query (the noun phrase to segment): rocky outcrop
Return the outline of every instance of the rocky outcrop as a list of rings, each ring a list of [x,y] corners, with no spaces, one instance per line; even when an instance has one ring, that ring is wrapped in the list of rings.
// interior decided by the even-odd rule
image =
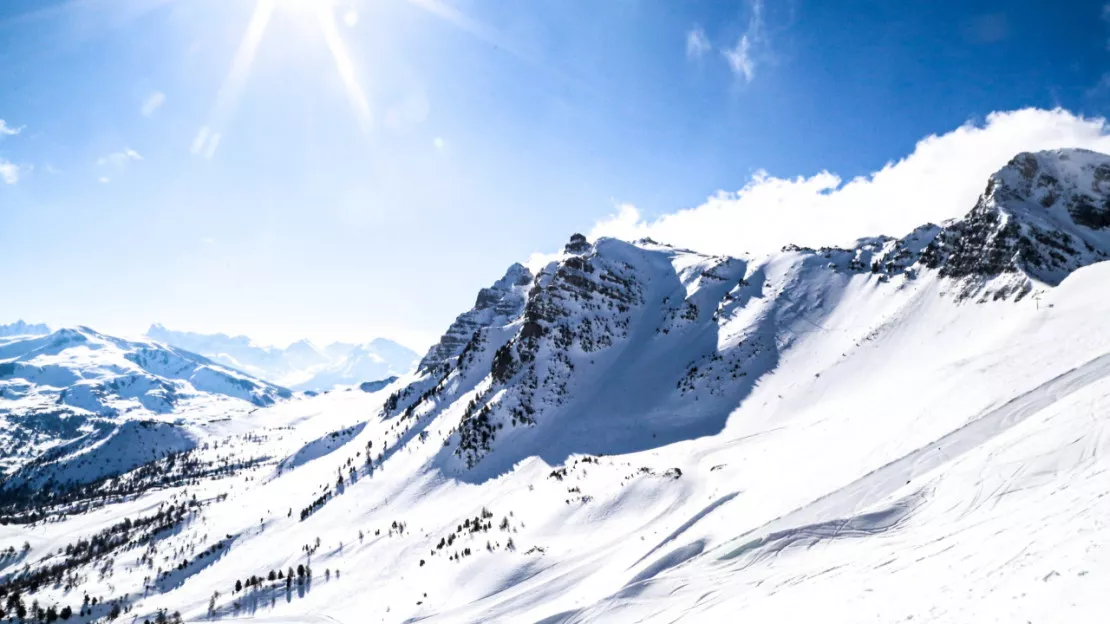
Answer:
[[[581,234],[575,234],[565,248],[563,257],[542,270],[531,287],[515,335],[496,350],[489,371],[491,385],[467,410],[459,424],[456,454],[470,467],[489,451],[497,431],[507,426],[514,427],[534,424],[544,410],[562,405],[568,395],[568,383],[576,371],[570,353],[596,353],[612,347],[616,341],[626,338],[633,308],[643,304],[643,277],[627,257],[638,250],[633,244],[607,239],[591,245]]]
[[[442,372],[446,366],[460,355],[477,332],[482,328],[506,323],[521,312],[525,304],[526,289],[533,281],[532,273],[523,265],[516,263],[510,267],[504,276],[488,288],[484,288],[479,292],[473,308],[457,317],[437,344],[431,347],[418,366],[418,373],[427,373]]]
[[[996,290],[995,296],[1028,290],[1027,278],[1049,285],[1056,285],[1077,268],[1106,259],[1110,240],[1110,157],[1083,150],[1058,150],[1049,152],[1019,154],[1005,167],[991,177],[985,191],[971,212],[962,220],[948,224],[922,254],[922,265],[939,270],[940,276],[967,281],[973,287],[997,276],[1014,276],[1009,285]]]
[[[1038,283],[1053,287],[1078,268],[1107,259],[1110,248],[1110,157],[1092,151],[1074,149],[1020,154],[989,178],[986,189],[967,216],[938,225],[926,224],[902,239],[879,237],[860,240],[853,249],[826,248],[816,251],[789,246],[785,251],[804,251],[823,255],[830,260],[830,267],[848,271],[877,273],[884,279],[896,275],[915,276],[919,270],[932,269],[951,281],[957,299],[1022,298]]]

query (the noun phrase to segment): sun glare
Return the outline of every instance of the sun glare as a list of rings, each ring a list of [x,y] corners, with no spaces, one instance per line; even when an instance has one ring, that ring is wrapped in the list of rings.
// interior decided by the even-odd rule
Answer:
[[[330,52],[360,129],[365,132],[371,128],[372,117],[369,103],[358,80],[358,73],[337,26],[336,6],[334,0],[257,0],[256,4],[226,77],[220,87],[207,124],[200,129],[193,145],[193,153],[209,159],[214,156],[219,140],[221,127],[226,124],[234,110],[257,52],[275,10],[286,12],[301,12],[314,16],[324,41]],[[357,23],[358,15],[353,9],[348,9],[342,17],[343,22],[352,27]]]

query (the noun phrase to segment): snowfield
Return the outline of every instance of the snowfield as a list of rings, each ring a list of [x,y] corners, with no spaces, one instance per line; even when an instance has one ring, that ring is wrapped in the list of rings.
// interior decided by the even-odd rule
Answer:
[[[477,298],[413,372],[372,393],[352,388],[228,412],[227,418],[175,410],[154,420],[184,434],[84,452],[130,456],[136,444],[165,445],[148,464],[68,490],[56,483],[29,500],[1,499],[0,607],[10,613],[16,588],[25,607],[71,606],[71,621],[156,621],[159,612],[188,621],[323,622],[1104,622],[1110,570],[1110,328],[1110,262],[1106,264],[1110,157],[1073,150],[1022,155],[993,177],[980,202],[963,221],[922,227],[903,239],[865,238],[854,249],[788,249],[769,258],[715,258],[649,241],[572,238],[561,258],[535,273],[518,264]]]

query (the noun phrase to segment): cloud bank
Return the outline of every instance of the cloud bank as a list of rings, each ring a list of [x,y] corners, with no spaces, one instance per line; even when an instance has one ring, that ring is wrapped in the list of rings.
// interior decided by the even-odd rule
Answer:
[[[963,216],[972,208],[988,177],[1019,152],[1071,147],[1081,147],[1110,154],[1110,126],[1104,118],[1085,118],[1063,110],[1026,109],[991,113],[981,125],[970,122],[946,134],[929,136],[919,141],[910,155],[885,165],[881,170],[847,181],[827,170],[808,177],[779,178],[759,170],[738,192],[719,192],[700,206],[648,220],[632,205],[621,205],[616,214],[595,224],[589,237],[609,236],[630,240],[646,237],[707,253],[733,255],[770,253],[789,243],[816,247],[824,245],[850,245],[860,237],[884,234],[902,236],[919,225]]]

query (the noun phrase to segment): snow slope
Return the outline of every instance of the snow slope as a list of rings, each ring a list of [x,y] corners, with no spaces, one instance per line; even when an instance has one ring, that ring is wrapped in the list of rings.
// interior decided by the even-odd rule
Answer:
[[[322,348],[307,340],[296,341],[285,348],[259,346],[246,336],[233,337],[222,334],[203,334],[169,330],[159,324],[153,324],[146,335],[153,340],[201,354],[222,364],[294,390],[324,391],[339,385],[348,385],[377,380],[409,372],[416,365],[417,353],[391,340],[379,338],[364,344],[334,343]]]
[[[195,447],[132,472],[82,498],[57,505],[48,522],[0,525],[0,543],[14,548],[0,563],[0,578],[43,604],[80,606],[84,593],[99,599],[79,621],[105,616],[116,603],[130,622],[178,610],[187,621],[330,622],[964,622],[1103,622],[1103,591],[1110,578],[1110,427],[1109,264],[1102,221],[1110,157],[1068,150],[1020,156],[996,175],[966,219],[920,228],[904,238],[871,238],[850,249],[788,249],[769,258],[715,258],[649,241],[571,239],[561,257],[535,274],[518,266],[479,296],[412,373],[373,393],[350,388],[194,427]],[[86,561],[80,540],[108,546]],[[1058,181],[1051,200],[1039,181],[1045,175]],[[55,564],[57,575],[33,576]]]

